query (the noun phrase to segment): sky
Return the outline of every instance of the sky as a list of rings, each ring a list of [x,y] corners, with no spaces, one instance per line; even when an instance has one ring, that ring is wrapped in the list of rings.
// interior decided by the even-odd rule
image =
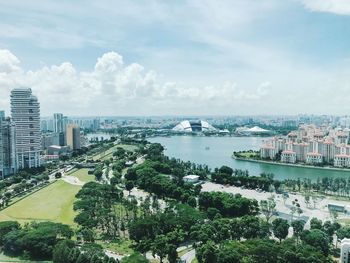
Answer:
[[[40,102],[42,116],[48,116],[56,112],[77,116],[186,115],[237,115],[326,114],[349,115],[350,108],[350,0],[196,0],[158,1],[154,0],[42,1],[0,0],[0,108],[9,113],[9,91],[15,87],[31,87]]]

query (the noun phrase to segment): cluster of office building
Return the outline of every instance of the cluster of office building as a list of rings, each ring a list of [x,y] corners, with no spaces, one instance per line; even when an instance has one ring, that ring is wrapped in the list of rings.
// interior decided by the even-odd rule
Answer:
[[[58,159],[62,155],[68,155],[71,150],[80,150],[82,146],[82,137],[80,129],[80,126],[72,122],[65,116],[61,113],[55,113],[53,116],[51,130],[47,130],[42,127],[41,144],[41,149],[43,153],[43,157],[48,160]]]
[[[0,111],[0,179],[16,173],[20,169],[32,168],[39,167],[45,160],[44,156],[49,156],[58,158],[60,154],[68,152],[70,150],[79,150],[81,146],[80,126],[73,124],[67,124],[64,122],[65,118],[62,114],[54,114],[54,131],[50,134],[42,134],[40,123],[40,105],[37,97],[33,95],[31,88],[16,88],[11,91],[10,99],[11,103],[11,116],[5,116],[5,111]],[[43,144],[46,151],[44,154],[43,150]]]
[[[305,125],[301,125],[297,131],[292,131],[285,137],[274,137],[265,141],[261,147],[260,152],[260,157],[263,159],[280,161],[286,163],[304,163],[312,165],[332,165],[336,167],[350,167],[350,148],[349,141],[350,129],[346,128],[334,128],[326,126]]]

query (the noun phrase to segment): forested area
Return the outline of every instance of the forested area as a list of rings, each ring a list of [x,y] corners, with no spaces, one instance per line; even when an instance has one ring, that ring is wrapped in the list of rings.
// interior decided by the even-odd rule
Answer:
[[[259,188],[270,192],[272,186],[275,192],[282,186],[267,173],[261,177],[250,177],[247,173],[224,166],[211,172],[207,166],[197,165],[168,157],[163,154],[163,147],[159,144],[142,144],[138,152],[145,157],[144,162],[126,169],[123,159],[127,153],[119,149],[113,154],[117,159],[104,161],[104,166],[97,166],[96,171],[111,167],[113,175],[106,184],[100,181],[86,183],[77,194],[74,209],[77,213],[74,220],[77,225],[75,229],[65,225],[51,222],[32,223],[21,227],[17,222],[8,221],[0,223],[0,245],[5,254],[17,256],[33,260],[52,259],[54,263],[98,262],[105,263],[119,262],[107,256],[101,243],[107,244],[119,240],[131,240],[131,249],[136,252],[124,258],[120,262],[148,262],[149,253],[163,262],[176,263],[180,256],[177,248],[185,245],[190,250],[195,250],[198,263],[209,263],[239,262],[246,263],[274,262],[279,263],[333,262],[333,257],[339,254],[338,241],[345,237],[350,237],[350,229],[335,222],[312,219],[310,229],[304,230],[305,222],[297,217],[289,221],[274,216],[274,200],[264,200],[260,202],[243,196],[220,192],[201,192],[201,184],[192,184],[184,182],[183,177],[189,174],[198,174],[202,180],[212,180],[217,183],[241,186],[252,189]],[[130,194],[133,188],[141,189],[148,193],[146,197],[138,198]],[[289,228],[293,228],[292,235],[288,236]],[[300,180],[300,187],[305,187]],[[335,235],[337,242],[332,242]],[[297,190],[299,182],[295,183]]]

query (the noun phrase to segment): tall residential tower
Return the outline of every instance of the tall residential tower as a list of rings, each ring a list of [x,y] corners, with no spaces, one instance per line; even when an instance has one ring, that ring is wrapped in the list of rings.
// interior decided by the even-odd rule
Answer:
[[[0,118],[0,180],[7,176],[15,174],[17,170],[16,155],[16,135],[15,126],[13,122],[11,122],[10,118]]]
[[[27,168],[40,167],[40,162],[41,138],[40,133],[40,106],[36,96],[32,95],[32,90],[29,88],[16,88],[11,91],[11,109],[12,121],[14,122],[16,129],[16,141],[17,163],[19,169]]]
[[[64,117],[62,113],[54,113],[54,132],[56,133],[60,133],[65,131],[64,122]]]

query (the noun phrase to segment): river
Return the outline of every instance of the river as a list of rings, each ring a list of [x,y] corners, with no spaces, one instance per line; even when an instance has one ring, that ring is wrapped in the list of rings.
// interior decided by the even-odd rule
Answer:
[[[165,148],[165,154],[169,156],[181,159],[185,161],[190,161],[199,164],[206,164],[211,168],[219,167],[223,165],[227,165],[235,169],[249,170],[250,175],[259,175],[263,172],[274,174],[276,179],[282,180],[285,179],[308,178],[312,180],[317,180],[317,178],[328,177],[341,177],[346,178],[350,176],[350,171],[342,171],[285,166],[236,160],[231,158],[233,151],[251,150],[258,150],[262,141],[268,138],[256,137],[213,137],[191,136],[173,136],[171,137],[156,137],[146,139],[152,142],[157,142],[162,144]],[[205,149],[209,146],[209,150]]]

